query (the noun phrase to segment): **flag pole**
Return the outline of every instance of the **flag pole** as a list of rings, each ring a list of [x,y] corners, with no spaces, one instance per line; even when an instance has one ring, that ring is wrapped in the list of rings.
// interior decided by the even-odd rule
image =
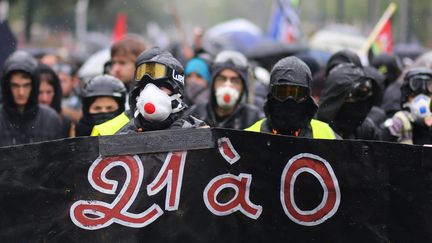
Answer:
[[[369,36],[368,37],[366,41],[363,45],[359,51],[359,55],[365,55],[370,48],[387,21],[390,19],[395,12],[397,7],[395,3],[393,1],[387,8]]]

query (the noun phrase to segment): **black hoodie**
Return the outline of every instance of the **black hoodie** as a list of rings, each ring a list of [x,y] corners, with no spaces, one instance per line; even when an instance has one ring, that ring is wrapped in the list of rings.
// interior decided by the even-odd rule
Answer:
[[[202,120],[212,127],[216,127],[238,129],[243,129],[247,128],[263,117],[263,115],[258,108],[251,104],[247,104],[246,102],[248,95],[248,74],[247,69],[240,69],[230,62],[220,63],[212,67],[212,79],[213,81],[210,90],[209,102],[192,106],[188,113]],[[215,111],[217,106],[215,85],[214,81],[217,75],[225,69],[230,69],[238,73],[243,83],[243,89],[242,91],[235,109],[231,114],[225,117],[217,117]]]
[[[286,115],[295,113],[302,112],[301,114],[295,114],[299,117],[296,119],[297,125],[294,129],[300,129],[300,133],[296,136],[311,138],[313,137],[313,132],[310,123],[318,108],[317,105],[311,96],[312,76],[310,69],[303,61],[296,57],[287,57],[278,61],[273,68],[271,72],[270,83],[270,90],[272,86],[283,84],[306,87],[309,91],[309,96],[306,101],[296,104],[296,102],[289,99],[283,103],[283,107],[278,110],[274,106],[281,103],[274,99],[270,91],[269,92],[264,106],[264,110],[267,119],[262,127],[264,133],[277,128],[277,124],[286,123],[287,120]],[[291,133],[295,131],[285,131],[285,133]],[[289,103],[292,108],[286,107]],[[286,124],[283,126],[288,126],[291,124]],[[297,109],[301,107],[301,111]]]
[[[327,63],[326,70],[326,76],[328,76],[332,70],[336,67],[341,64],[347,63],[351,63],[358,67],[362,67],[362,64],[360,59],[357,54],[349,50],[342,50],[332,55]]]
[[[329,123],[332,128],[345,139],[359,139],[376,140],[380,139],[379,130],[375,123],[369,119],[365,119],[364,122],[353,131],[342,131],[339,126],[335,121],[338,114],[346,100],[353,83],[366,77],[373,78],[366,74],[365,73],[362,68],[350,63],[346,63],[337,66],[330,72],[323,90],[321,96],[319,108],[316,115],[317,119]],[[374,98],[376,98],[376,94],[379,94],[379,88],[375,80],[371,78],[373,85]],[[372,106],[373,100],[370,104],[369,111]],[[354,110],[351,112],[360,112]]]
[[[3,98],[3,103],[0,109],[0,146],[12,145],[56,139],[61,137],[62,129],[62,123],[59,117],[53,109],[38,104],[39,82],[35,73],[37,65],[36,61],[29,54],[22,52],[16,52],[7,59],[3,71],[3,76],[1,82],[1,87]],[[21,72],[30,75],[31,79],[31,92],[27,103],[22,112],[17,109],[15,104],[10,85],[10,80],[12,73]]]

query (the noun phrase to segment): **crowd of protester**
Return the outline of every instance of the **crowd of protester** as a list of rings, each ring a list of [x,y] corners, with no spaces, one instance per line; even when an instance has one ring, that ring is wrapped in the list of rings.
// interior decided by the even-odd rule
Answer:
[[[266,70],[239,52],[232,50],[224,50],[212,56],[201,47],[192,48],[187,58],[174,56],[169,51],[154,47],[135,36],[127,36],[112,45],[110,61],[103,63],[104,71],[97,76],[87,80],[81,80],[77,73],[77,67],[57,56],[47,55],[38,59],[23,51],[17,51],[8,57],[1,72],[0,125],[0,147],[79,136],[98,136],[133,133],[167,129],[207,127],[216,127],[318,139],[354,139],[388,141],[409,144],[432,144],[432,117],[431,113],[432,77],[432,58],[426,53],[408,66],[404,66],[397,55],[381,54],[370,58],[369,64],[363,64],[355,52],[345,50],[332,54],[326,66],[320,66],[313,56],[304,55],[285,57],[274,64],[271,70]]]

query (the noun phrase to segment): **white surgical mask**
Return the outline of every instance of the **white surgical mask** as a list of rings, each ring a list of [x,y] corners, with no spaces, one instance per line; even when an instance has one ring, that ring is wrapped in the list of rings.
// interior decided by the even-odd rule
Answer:
[[[153,84],[151,83],[146,85],[137,98],[137,109],[134,115],[136,118],[140,113],[144,118],[146,120],[152,122],[163,121],[167,119],[171,113],[175,113],[183,109],[179,93],[170,96]],[[172,100],[177,100],[179,104],[176,108],[173,109],[172,104]]]
[[[221,87],[216,89],[216,99],[218,106],[224,109],[231,108],[235,106],[240,96],[240,92],[230,86],[223,86]]]

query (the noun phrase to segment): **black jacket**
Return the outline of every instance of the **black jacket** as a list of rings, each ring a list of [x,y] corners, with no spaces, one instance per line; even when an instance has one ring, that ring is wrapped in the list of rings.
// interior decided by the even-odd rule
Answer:
[[[334,68],[330,73],[327,79],[324,90],[322,92],[319,108],[316,115],[317,119],[327,123],[340,135],[345,139],[355,139],[376,140],[380,140],[380,130],[377,124],[369,117],[364,120],[362,124],[353,131],[349,132],[338,129],[338,125],[334,122],[337,115],[344,103],[349,93],[352,83],[363,77],[367,77],[367,76],[361,67],[349,63],[347,64],[342,64]],[[379,94],[379,86],[374,82],[374,94]]]
[[[54,139],[61,138],[62,130],[63,125],[59,116],[53,109],[38,104],[39,82],[35,74],[36,67],[36,63],[31,56],[26,57],[20,56],[16,61],[13,56],[11,60],[7,60],[4,70],[4,74],[1,81],[1,86],[4,102],[0,109],[0,146],[16,145],[20,144],[36,142]],[[30,97],[23,111],[17,111],[13,96],[10,87],[10,77],[12,73],[17,71],[23,72],[29,74],[32,80]]]
[[[192,116],[186,115],[183,116],[183,117],[177,120],[173,123],[171,125],[167,130],[181,129],[184,128],[194,128],[203,127],[207,125],[202,121]],[[140,127],[136,125],[136,123],[135,119],[131,119],[128,124],[127,124],[119,130],[116,134],[129,134],[138,133],[138,127]],[[144,132],[146,131],[141,131]]]
[[[218,119],[215,114],[210,102],[205,104],[198,104],[191,107],[187,112],[193,116],[197,117],[202,120],[206,123],[211,127],[216,127],[238,129],[244,129],[249,127],[262,118],[260,111],[254,105],[244,104],[240,103],[234,112],[230,115],[222,119]]]

